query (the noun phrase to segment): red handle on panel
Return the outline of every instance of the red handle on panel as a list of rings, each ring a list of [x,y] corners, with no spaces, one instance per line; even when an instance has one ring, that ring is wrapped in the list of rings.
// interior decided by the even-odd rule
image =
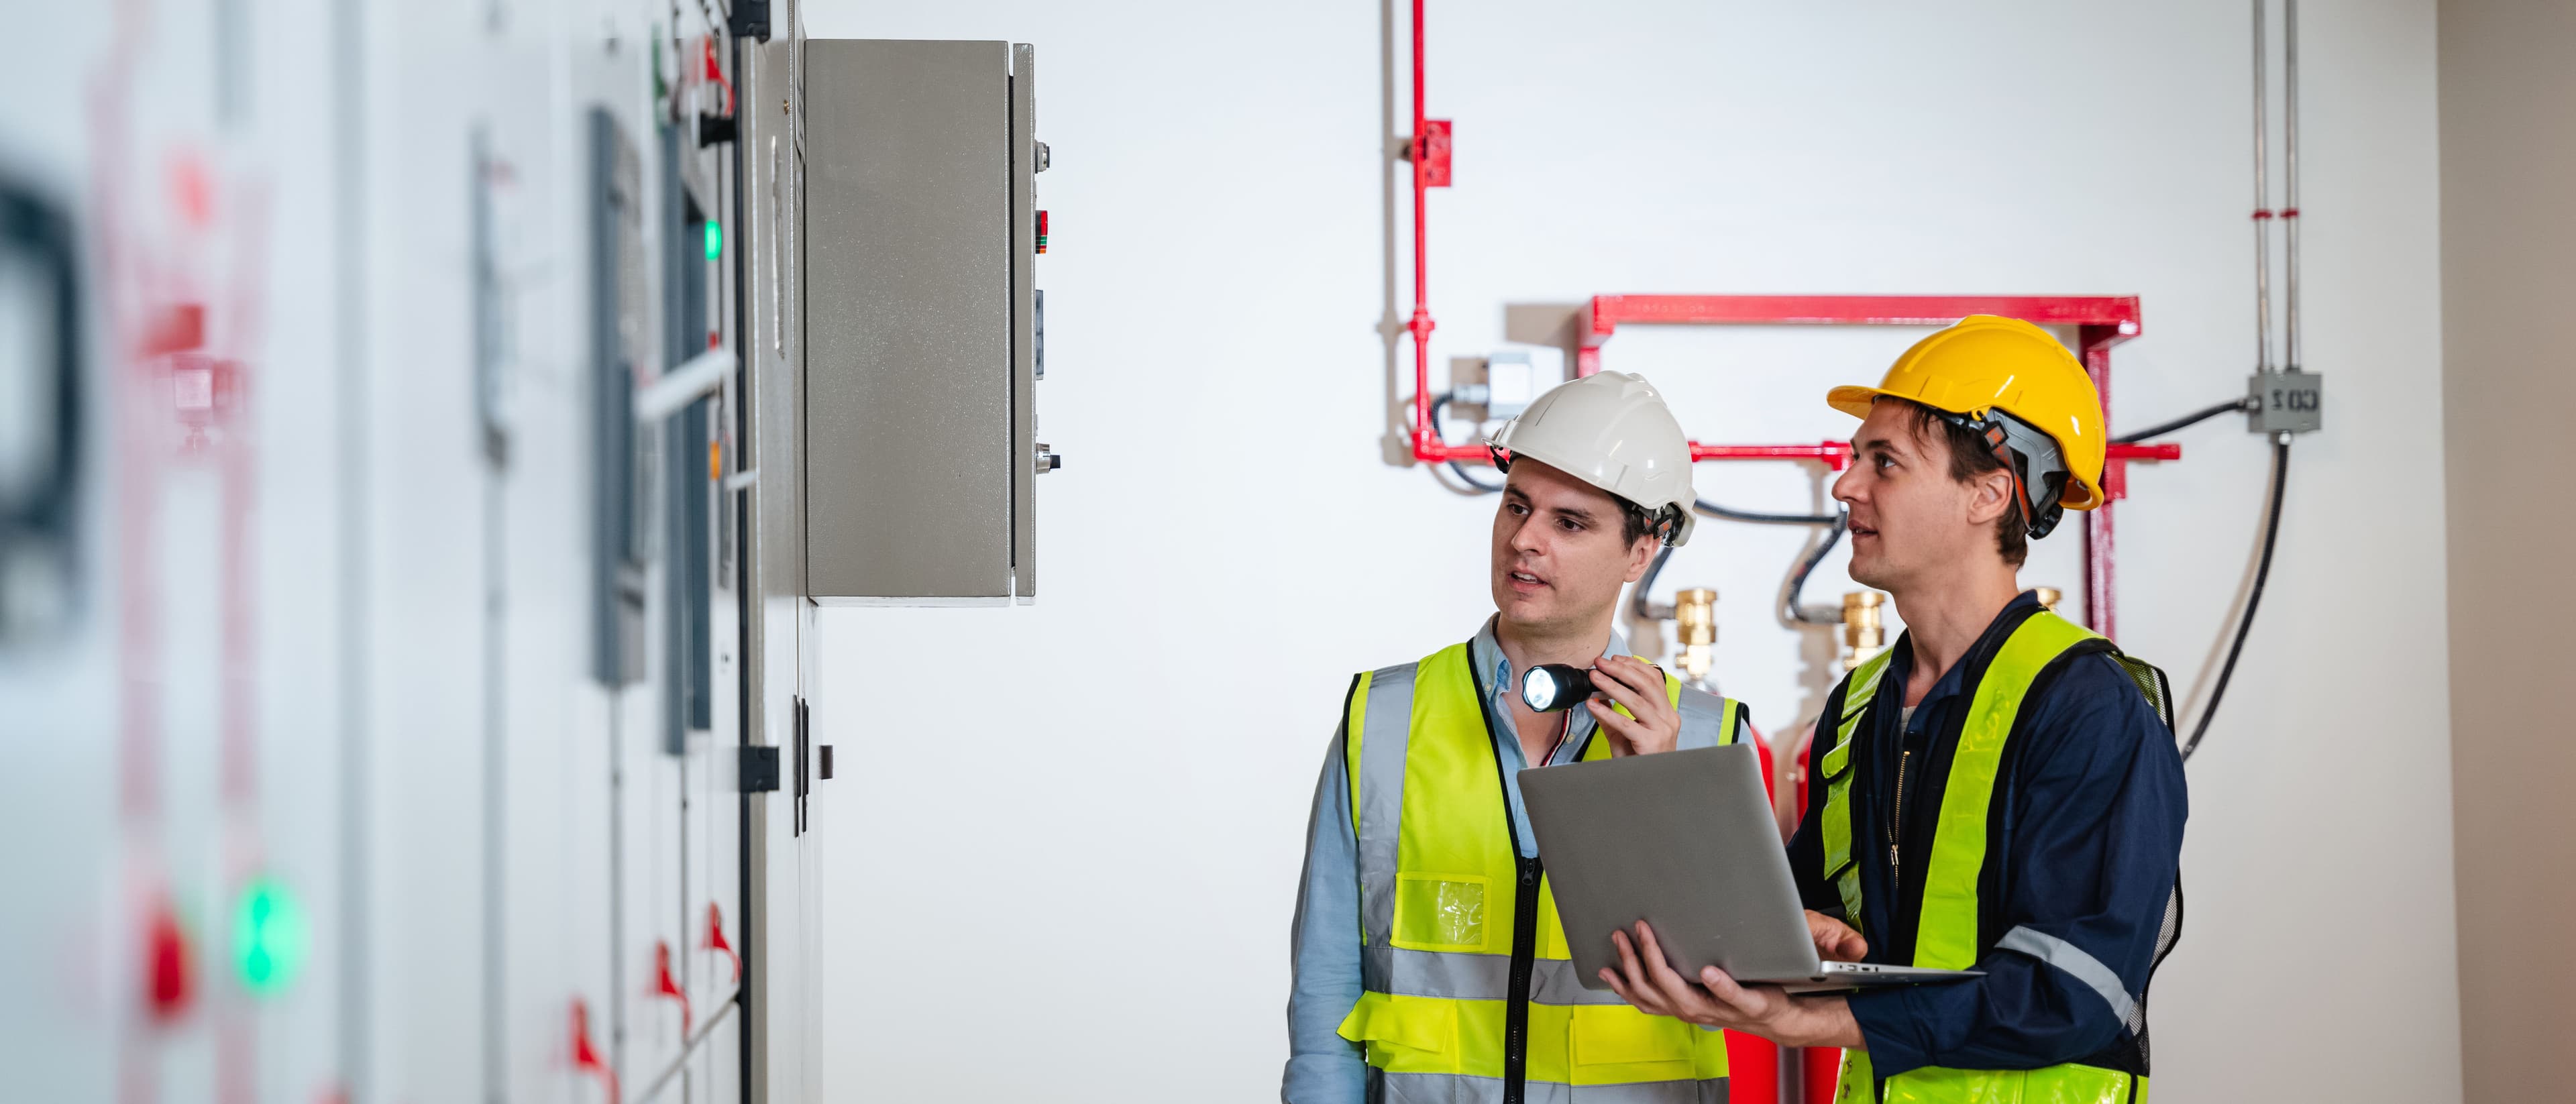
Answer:
[[[693,1015],[689,997],[676,979],[671,967],[671,951],[668,941],[658,941],[656,946],[657,966],[657,986],[656,995],[674,998],[680,1002],[683,1019],[683,1043],[692,1031]]]
[[[708,913],[708,932],[702,950],[720,951],[728,956],[733,966],[733,981],[739,984],[742,974],[741,958],[730,945],[725,934],[720,909],[716,903],[710,902]]]
[[[607,1104],[620,1104],[621,1092],[616,1072],[603,1061],[589,1038],[586,1002],[575,998],[571,1010],[571,1037],[573,1062],[576,1070],[593,1074],[603,1082],[606,1092]]]

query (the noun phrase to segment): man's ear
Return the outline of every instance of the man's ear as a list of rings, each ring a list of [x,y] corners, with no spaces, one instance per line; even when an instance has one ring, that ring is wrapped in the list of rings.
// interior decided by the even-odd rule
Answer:
[[[2007,470],[1998,469],[1978,476],[1970,481],[1970,494],[1968,502],[1968,520],[1972,525],[1981,527],[1993,524],[2009,510],[2017,508],[2013,488],[2013,478]]]
[[[1626,572],[1625,581],[1632,583],[1639,580],[1661,546],[1661,537],[1653,532],[1631,543],[1630,554],[1630,564]]]

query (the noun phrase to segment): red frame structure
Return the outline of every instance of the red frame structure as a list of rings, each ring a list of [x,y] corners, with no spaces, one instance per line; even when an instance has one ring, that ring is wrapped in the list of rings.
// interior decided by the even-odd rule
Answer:
[[[1579,377],[1600,371],[1602,345],[1623,325],[1948,325],[1972,314],[1992,314],[2076,331],[2075,349],[2099,392],[2107,425],[2111,404],[2109,348],[2142,332],[2136,296],[1739,295],[1600,295],[1588,304],[1575,370]],[[1404,155],[1412,163],[1414,307],[1405,328],[1415,344],[1412,455],[1418,462],[1490,462],[1484,444],[1451,445],[1442,440],[1432,415],[1428,345],[1436,324],[1427,305],[1427,190],[1451,185],[1452,122],[1426,118],[1423,0],[1414,0],[1412,7],[1412,132]],[[2114,564],[2114,504],[2125,495],[2128,462],[2179,460],[2179,444],[2112,445],[2107,450],[2100,507],[2084,513],[2086,618],[2093,630],[2115,637]],[[1826,441],[1811,445],[1706,444],[1690,442],[1692,460],[1777,460],[1821,462],[1834,472],[1849,466],[1851,450],[1846,442]]]
[[[1586,310],[1575,373],[1585,377],[1601,370],[1602,347],[1621,325],[1947,325],[1973,314],[1993,314],[2077,331],[2075,348],[2101,396],[2107,418],[2111,402],[2110,347],[2142,332],[2138,298],[2131,296],[1604,295],[1593,297]],[[2085,535],[2084,579],[2087,622],[2106,636],[2114,635],[2117,614],[2112,588],[2115,559],[2114,503],[2126,495],[2126,466],[2128,462],[2178,460],[2179,444],[2110,445],[2102,478],[2103,505],[2083,515]],[[1708,444],[1691,442],[1693,460],[1811,460],[1839,472],[1851,462],[1848,442],[1826,441],[1813,444]],[[1441,441],[1429,415],[1428,357],[1416,356],[1414,458],[1426,462],[1488,462],[1483,444],[1450,445]]]

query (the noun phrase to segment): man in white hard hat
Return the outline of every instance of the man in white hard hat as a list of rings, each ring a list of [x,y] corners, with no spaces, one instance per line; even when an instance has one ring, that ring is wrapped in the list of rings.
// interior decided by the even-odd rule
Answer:
[[[1577,981],[1515,780],[1521,768],[1734,742],[1745,730],[1742,705],[1694,690],[1628,651],[1612,627],[1621,589],[1646,570],[1660,544],[1681,545],[1694,528],[1688,441],[1654,388],[1636,374],[1604,373],[1568,382],[1542,395],[1490,442],[1506,480],[1491,531],[1490,590],[1497,611],[1472,636],[1418,661],[1355,676],[1318,786],[1293,934],[1290,1044],[1281,1097],[1290,1104],[1618,1099],[1725,1100],[1724,1036],[1630,1008]],[[1521,674],[1545,663],[1592,669],[1595,694],[1579,708],[1542,713],[1519,694]]]

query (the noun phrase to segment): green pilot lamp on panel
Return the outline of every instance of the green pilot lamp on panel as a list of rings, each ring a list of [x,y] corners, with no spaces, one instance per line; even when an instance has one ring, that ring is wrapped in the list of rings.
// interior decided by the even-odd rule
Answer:
[[[723,246],[723,231],[720,223],[711,219],[704,223],[704,253],[707,260],[713,261],[721,259]]]
[[[275,880],[261,876],[244,887],[237,905],[233,924],[235,964],[244,987],[255,996],[271,996],[284,990],[299,974],[308,950],[308,930],[303,909],[292,893]]]

